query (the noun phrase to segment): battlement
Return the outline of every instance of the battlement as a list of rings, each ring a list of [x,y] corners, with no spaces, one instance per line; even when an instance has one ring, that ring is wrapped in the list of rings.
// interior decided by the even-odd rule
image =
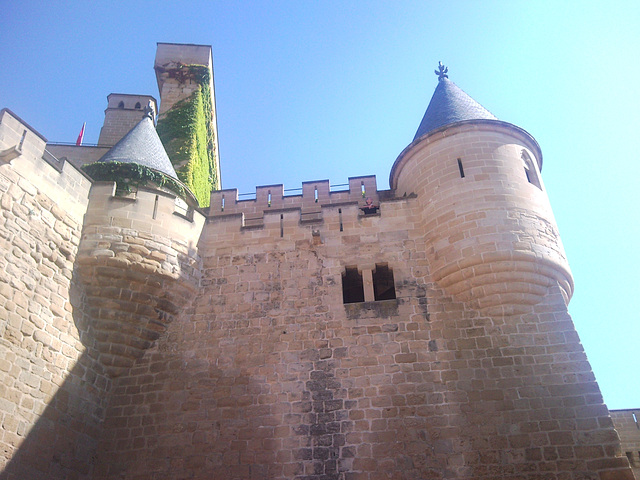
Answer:
[[[6,166],[2,173],[6,179],[17,183],[20,176],[23,180],[19,184],[20,188],[27,188],[30,194],[34,192],[40,192],[52,199],[56,199],[61,207],[76,221],[80,221],[85,211],[90,182],[86,175],[70,163],[53,155],[47,148],[47,140],[43,136],[14,113],[7,109],[1,109],[0,114],[0,166]]]
[[[331,191],[329,180],[302,182],[301,194],[286,195],[283,184],[257,186],[255,198],[251,199],[240,200],[237,189],[225,189],[212,192],[209,213],[209,218],[217,218],[241,215],[243,219],[242,226],[247,227],[262,226],[264,221],[264,214],[296,209],[300,210],[300,222],[322,221],[322,207],[344,205],[357,205],[361,208],[365,208],[368,200],[373,207],[369,209],[374,214],[379,204],[381,193],[377,189],[376,176],[359,176],[349,178],[347,190]]]

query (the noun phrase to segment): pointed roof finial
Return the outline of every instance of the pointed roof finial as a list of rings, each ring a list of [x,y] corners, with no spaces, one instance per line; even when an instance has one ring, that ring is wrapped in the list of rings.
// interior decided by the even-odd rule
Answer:
[[[439,61],[438,70],[434,71],[437,76],[438,74],[438,80],[443,82],[444,78],[448,78],[448,68]]]

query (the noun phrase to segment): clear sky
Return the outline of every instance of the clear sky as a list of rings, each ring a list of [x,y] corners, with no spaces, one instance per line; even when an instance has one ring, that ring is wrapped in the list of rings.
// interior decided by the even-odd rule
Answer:
[[[640,200],[638,176],[640,144],[640,2],[630,1],[356,1],[54,1],[0,1],[0,107],[8,107],[51,141],[74,142],[83,123],[87,122],[85,143],[97,143],[109,92],[159,95],[152,66],[157,42],[208,44],[213,48],[223,186],[251,194],[257,185],[284,183],[286,189],[300,187],[302,181],[329,179],[332,184],[344,184],[349,176],[376,174],[379,188],[388,188],[388,173],[396,157],[412,139],[436,85],[435,68],[439,60],[449,66],[449,78],[500,119],[519,125],[537,138],[544,155],[543,177],[575,278],[576,289],[569,308],[609,408],[640,407],[640,307],[633,302],[640,298]]]

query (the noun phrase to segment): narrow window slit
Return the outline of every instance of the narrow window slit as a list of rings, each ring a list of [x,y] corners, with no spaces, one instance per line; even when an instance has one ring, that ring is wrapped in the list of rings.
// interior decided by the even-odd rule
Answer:
[[[271,191],[269,191],[268,194],[268,203],[267,201],[268,207],[271,207]]]
[[[22,134],[21,139],[18,146],[18,149],[21,150],[23,146],[27,134],[27,130],[25,129]]]
[[[465,176],[464,170],[461,159],[459,157],[457,160],[460,174],[461,178],[464,178]]]
[[[528,183],[532,184],[540,189],[542,189],[536,168],[531,158],[525,150],[522,150],[521,155],[523,162],[525,173]]]
[[[155,198],[153,214],[153,219],[156,219],[158,207],[159,197],[160,196],[156,195]]]
[[[221,211],[224,211],[225,207],[225,199],[224,195],[222,195],[221,202]]]
[[[361,192],[362,198],[365,198],[366,194],[364,183],[365,182],[361,182]]]
[[[318,201],[318,191],[317,187],[314,187],[314,197],[316,204]]]
[[[339,217],[339,229],[341,233],[343,230],[343,225],[342,212],[341,208],[338,209]]]
[[[284,233],[283,222],[283,214],[281,214],[280,217],[280,237],[282,238]]]

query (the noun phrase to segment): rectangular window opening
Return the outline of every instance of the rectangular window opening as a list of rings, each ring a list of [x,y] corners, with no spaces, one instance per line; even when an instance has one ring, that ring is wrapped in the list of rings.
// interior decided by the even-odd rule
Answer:
[[[357,267],[347,267],[342,275],[343,300],[344,304],[364,302],[364,290],[362,274],[358,271]]]
[[[392,268],[391,270],[386,264],[376,264],[376,268],[373,272],[373,281],[375,301],[396,299],[396,295]]]

